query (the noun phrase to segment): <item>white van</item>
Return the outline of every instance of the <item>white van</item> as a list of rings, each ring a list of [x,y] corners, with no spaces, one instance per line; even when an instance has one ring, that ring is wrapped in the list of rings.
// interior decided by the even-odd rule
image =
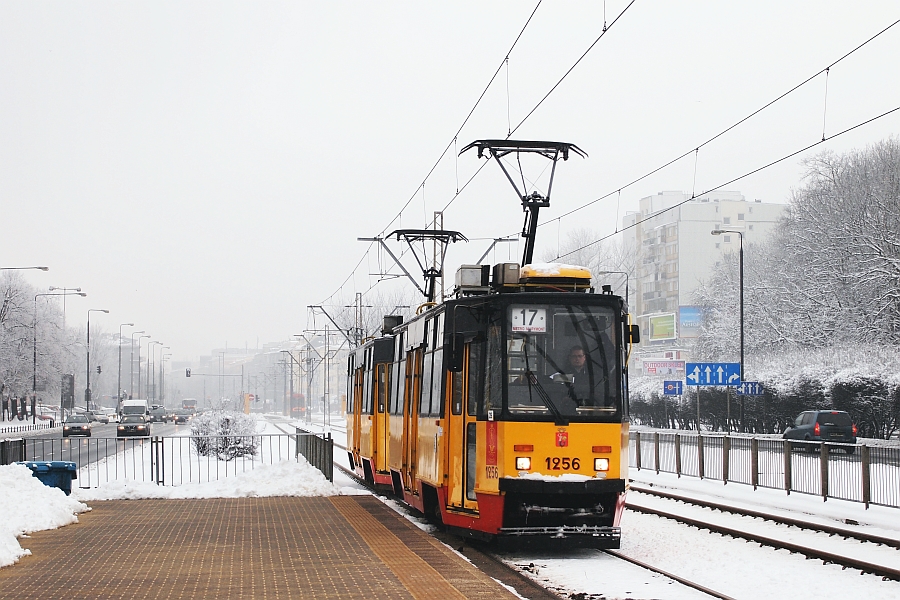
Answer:
[[[123,401],[120,410],[120,416],[135,415],[149,417],[150,413],[150,409],[149,402],[145,399],[132,399]]]

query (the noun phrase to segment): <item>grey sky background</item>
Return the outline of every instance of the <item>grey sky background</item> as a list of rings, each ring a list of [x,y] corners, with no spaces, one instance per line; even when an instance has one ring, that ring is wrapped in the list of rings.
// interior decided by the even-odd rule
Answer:
[[[1,267],[47,264],[49,273],[27,272],[34,286],[82,287],[90,296],[67,301],[69,324],[86,317],[87,308],[109,308],[110,315],[92,314],[109,332],[130,321],[171,347],[174,360],[191,360],[217,346],[250,346],[287,338],[307,327],[307,304],[345,305],[375,282],[379,256],[357,240],[401,227],[420,228],[445,206],[444,225],[473,239],[448,252],[447,273],[480,257],[493,237],[516,233],[522,225],[521,206],[496,165],[487,165],[454,200],[456,192],[482,165],[473,152],[454,158],[453,137],[520,32],[537,2],[367,2],[7,2],[0,4],[0,193],[3,211]],[[900,17],[897,2],[763,1],[749,3],[636,1],[544,103],[517,130],[512,138],[574,142],[590,155],[559,164],[547,221],[609,193],[701,143],[822,69]],[[824,75],[738,128],[661,173],[540,230],[538,248],[554,247],[574,228],[610,233],[641,197],[663,190],[704,191],[822,139],[849,127],[900,105],[900,25],[829,71],[826,108]],[[543,2],[458,139],[457,150],[475,139],[504,138],[602,33],[605,4],[598,2]],[[825,150],[844,152],[897,134],[900,114],[896,113],[727,187],[763,201],[784,202],[802,180],[802,158]],[[609,25],[629,3],[606,1],[606,20]],[[491,260],[518,260],[520,249],[512,243]],[[449,143],[451,149],[426,181],[425,177]]]

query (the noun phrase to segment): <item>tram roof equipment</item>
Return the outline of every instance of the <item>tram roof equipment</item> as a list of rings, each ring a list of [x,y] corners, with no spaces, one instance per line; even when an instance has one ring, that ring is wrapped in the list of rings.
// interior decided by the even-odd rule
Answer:
[[[587,153],[574,144],[562,142],[519,140],[486,139],[473,141],[460,151],[460,155],[470,149],[477,148],[479,158],[484,158],[485,151],[496,160],[520,199],[526,216],[521,235],[526,241],[521,264],[528,264],[532,262],[538,218],[540,208],[549,206],[557,159],[568,160],[570,151],[586,159]],[[515,153],[517,162],[522,153],[538,154],[553,162],[546,196],[534,191],[528,194],[523,171],[520,162],[521,188],[511,175],[508,168],[500,159]]]

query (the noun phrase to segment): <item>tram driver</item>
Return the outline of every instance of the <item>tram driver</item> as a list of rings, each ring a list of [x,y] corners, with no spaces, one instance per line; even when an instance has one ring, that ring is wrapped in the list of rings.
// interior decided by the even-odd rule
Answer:
[[[592,369],[588,368],[588,357],[582,345],[575,345],[570,348],[567,356],[568,366],[565,370],[554,373],[549,377],[554,382],[566,385],[568,389],[568,396],[579,406],[594,405],[597,399],[595,391],[605,379],[604,375],[601,370],[596,368]]]

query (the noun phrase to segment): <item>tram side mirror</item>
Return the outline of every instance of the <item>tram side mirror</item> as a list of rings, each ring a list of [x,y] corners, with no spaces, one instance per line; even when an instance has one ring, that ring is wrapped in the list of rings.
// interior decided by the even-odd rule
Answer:
[[[629,331],[630,339],[632,344],[636,344],[640,343],[640,334],[639,325],[634,324],[629,326],[626,326]]]
[[[453,372],[460,372],[463,370],[464,348],[464,335],[461,333],[454,333],[447,336],[444,349],[444,355],[447,361],[447,370]]]

